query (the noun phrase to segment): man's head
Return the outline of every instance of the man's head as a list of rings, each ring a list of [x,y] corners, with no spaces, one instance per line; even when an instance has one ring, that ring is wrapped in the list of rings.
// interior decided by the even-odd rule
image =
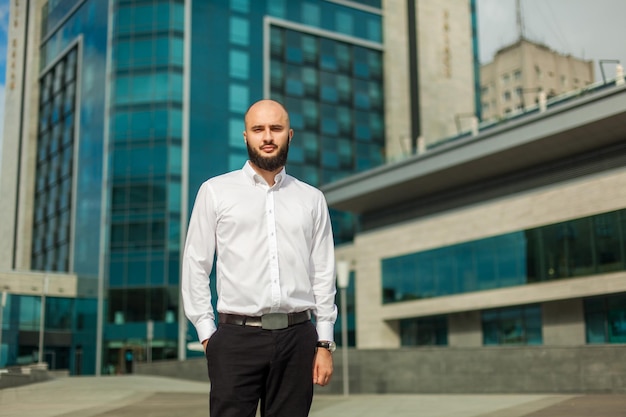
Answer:
[[[250,161],[254,166],[264,171],[275,172],[282,168],[286,163],[289,145],[294,132],[290,127],[288,112],[280,103],[272,100],[260,100],[252,105],[245,114],[245,130],[243,134],[246,144]]]

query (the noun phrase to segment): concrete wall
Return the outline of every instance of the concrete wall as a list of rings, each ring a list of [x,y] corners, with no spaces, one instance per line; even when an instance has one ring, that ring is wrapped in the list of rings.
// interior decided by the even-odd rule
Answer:
[[[382,350],[349,350],[349,363],[350,393],[574,393],[626,393],[626,348],[622,345],[603,345],[598,346],[564,347],[488,347],[466,348],[409,348]],[[164,376],[206,381],[206,362],[204,358],[182,361],[167,361],[136,365],[135,372],[139,374]],[[342,357],[340,348],[335,354],[335,373],[329,386],[317,389],[318,393],[342,394]]]

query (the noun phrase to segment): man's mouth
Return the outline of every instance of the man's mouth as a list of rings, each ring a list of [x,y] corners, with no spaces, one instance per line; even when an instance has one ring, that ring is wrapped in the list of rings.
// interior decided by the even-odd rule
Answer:
[[[268,153],[273,152],[276,148],[276,146],[274,145],[265,145],[261,147],[261,150]]]

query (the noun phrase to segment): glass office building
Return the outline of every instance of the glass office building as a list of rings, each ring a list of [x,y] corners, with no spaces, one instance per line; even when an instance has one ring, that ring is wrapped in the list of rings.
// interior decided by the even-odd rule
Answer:
[[[24,77],[36,72],[37,83],[36,106],[27,106],[20,117],[37,120],[36,134],[20,131],[20,137],[32,137],[37,146],[20,148],[23,153],[33,148],[35,162],[31,170],[32,193],[22,194],[32,200],[32,218],[17,222],[32,231],[32,237],[16,237],[11,268],[76,276],[77,286],[100,287],[99,294],[70,297],[10,294],[4,316],[0,366],[26,362],[37,349],[38,329],[44,327],[45,358],[53,369],[70,369],[71,373],[125,373],[129,360],[157,360],[187,355],[186,343],[195,341],[195,332],[181,320],[178,291],[180,254],[189,212],[200,184],[208,178],[243,166],[248,156],[242,136],[244,113],[252,102],[265,97],[277,99],[288,107],[294,132],[287,172],[315,186],[382,164],[384,159],[384,118],[381,0],[354,1],[220,0],[195,1],[173,0],[51,0],[42,7],[33,4],[26,11],[30,50],[39,54],[34,63],[24,61]],[[351,215],[334,210],[332,217],[337,242],[351,240],[356,222]],[[27,261],[16,255],[19,245],[28,247]]]

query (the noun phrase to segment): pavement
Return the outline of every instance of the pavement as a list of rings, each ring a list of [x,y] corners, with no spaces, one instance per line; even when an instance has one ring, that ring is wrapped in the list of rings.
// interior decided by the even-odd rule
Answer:
[[[45,382],[0,390],[0,417],[208,417],[208,399],[209,383],[196,382],[170,378],[134,375],[122,376],[80,377],[64,377]],[[626,417],[626,394],[559,395],[551,394],[399,394],[374,395],[370,394],[340,395],[316,394],[309,417],[326,417],[330,416],[355,417],[529,417]]]

